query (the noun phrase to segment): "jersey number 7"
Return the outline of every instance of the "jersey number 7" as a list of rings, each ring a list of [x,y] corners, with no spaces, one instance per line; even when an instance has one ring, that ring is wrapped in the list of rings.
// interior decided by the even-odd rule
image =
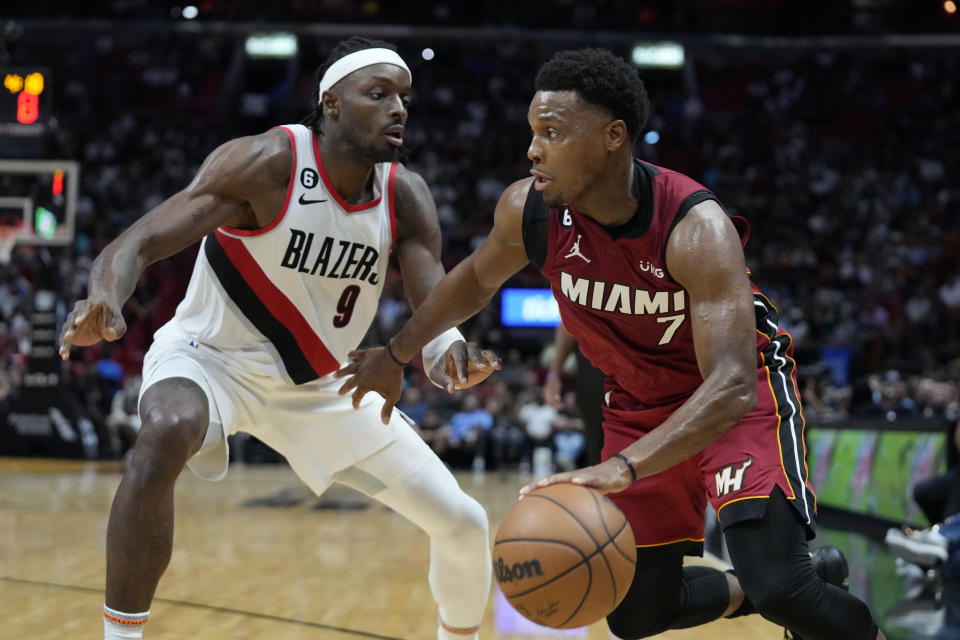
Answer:
[[[667,316],[657,318],[656,322],[660,324],[671,323],[666,328],[657,346],[662,346],[668,344],[673,338],[679,328],[682,324],[686,316],[682,314],[679,315]]]

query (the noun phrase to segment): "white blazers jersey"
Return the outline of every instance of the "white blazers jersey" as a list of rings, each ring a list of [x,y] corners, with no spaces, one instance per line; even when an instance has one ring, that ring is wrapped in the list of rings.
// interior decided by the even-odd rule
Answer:
[[[289,135],[295,159],[282,210],[270,227],[250,231],[223,226],[204,238],[186,294],[171,322],[199,343],[258,362],[268,355],[298,385],[337,371],[349,352],[359,345],[376,314],[396,233],[394,198],[395,163],[377,163],[374,170],[374,200],[355,206],[345,203],[329,181],[312,130],[299,124],[280,127]]]

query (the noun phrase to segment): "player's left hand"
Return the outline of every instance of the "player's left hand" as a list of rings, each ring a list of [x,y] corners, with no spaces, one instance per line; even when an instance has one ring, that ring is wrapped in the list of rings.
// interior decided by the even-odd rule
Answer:
[[[393,408],[401,397],[403,374],[403,367],[395,363],[384,346],[352,351],[347,355],[352,361],[334,373],[334,379],[350,376],[338,390],[339,395],[345,396],[353,389],[352,400],[354,409],[358,409],[362,398],[370,391],[378,392],[385,399],[381,412],[381,419],[384,425],[389,423]]]
[[[488,377],[495,371],[502,368],[500,360],[496,353],[488,349],[481,350],[476,343],[459,340],[450,345],[441,357],[436,359],[428,375],[432,382],[451,393],[456,389],[465,389],[477,385]]]
[[[551,485],[565,482],[590,487],[603,494],[618,492],[628,488],[633,482],[633,476],[622,459],[618,458],[611,458],[599,464],[571,471],[551,475],[545,478],[529,483],[520,489],[521,498],[532,491]]]

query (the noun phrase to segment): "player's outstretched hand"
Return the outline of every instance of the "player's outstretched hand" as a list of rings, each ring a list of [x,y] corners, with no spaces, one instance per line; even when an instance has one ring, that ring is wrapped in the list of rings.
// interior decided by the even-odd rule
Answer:
[[[571,471],[551,475],[545,478],[529,483],[520,489],[521,498],[528,493],[535,490],[549,485],[567,482],[592,488],[604,494],[621,491],[629,487],[634,482],[634,477],[624,461],[619,458],[611,458],[599,464]]]
[[[126,324],[119,309],[115,309],[104,300],[97,298],[86,298],[77,302],[65,321],[61,332],[59,354],[63,360],[69,359],[71,346],[84,347],[94,345],[102,340],[115,341],[121,338],[126,331]]]
[[[502,368],[500,359],[493,351],[488,349],[480,350],[476,343],[459,340],[450,345],[441,357],[437,358],[428,374],[433,383],[451,393],[456,389],[466,389],[478,384],[490,376],[493,372]]]
[[[354,408],[359,409],[361,399],[370,391],[378,392],[383,397],[385,402],[381,411],[381,419],[384,425],[388,424],[394,406],[401,396],[403,373],[403,368],[393,361],[385,346],[352,351],[347,355],[352,361],[334,373],[334,378],[341,378],[349,376],[338,391],[339,395],[347,395],[353,389],[352,399]]]
[[[544,401],[550,406],[556,409],[563,409],[562,390],[562,381],[560,376],[552,372],[547,375],[543,390]]]

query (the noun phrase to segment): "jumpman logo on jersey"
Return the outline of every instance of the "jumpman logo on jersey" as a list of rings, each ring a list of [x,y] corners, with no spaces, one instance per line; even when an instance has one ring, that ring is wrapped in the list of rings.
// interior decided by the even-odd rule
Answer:
[[[582,254],[579,247],[582,235],[578,233],[577,241],[573,244],[569,253],[564,258],[571,258],[575,256],[582,258],[586,262],[590,264],[591,260]]]

